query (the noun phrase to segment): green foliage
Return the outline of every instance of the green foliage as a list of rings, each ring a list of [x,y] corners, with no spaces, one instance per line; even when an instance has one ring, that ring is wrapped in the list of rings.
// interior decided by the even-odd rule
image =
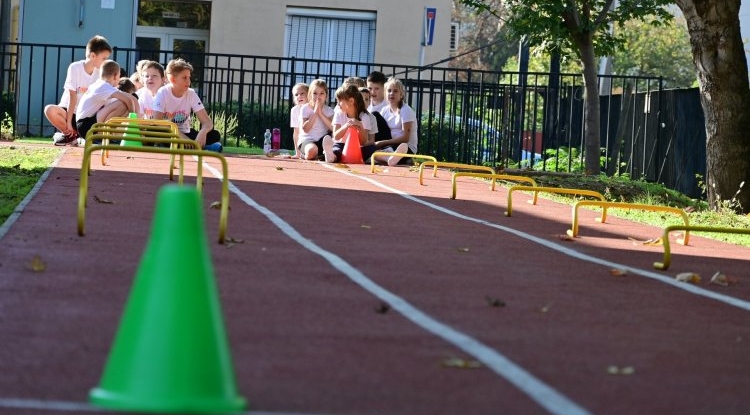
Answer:
[[[0,223],[2,223],[15,211],[16,207],[24,198],[37,182],[39,178],[53,162],[62,150],[58,148],[50,148],[20,147],[12,145],[0,146]]]
[[[285,102],[278,104],[265,104],[246,102],[240,105],[236,100],[228,104],[222,103],[206,103],[207,110],[212,113],[220,113],[233,114],[237,124],[233,134],[227,134],[228,144],[242,146],[241,142],[246,142],[249,146],[262,147],[263,134],[266,128],[280,128],[282,137],[281,148],[293,148],[292,132],[289,123],[290,110]],[[229,137],[233,137],[235,142],[230,142]]]
[[[618,50],[613,56],[613,68],[615,74],[633,76],[663,76],[667,88],[689,88],[697,82],[692,56],[690,41],[684,18],[680,17],[660,25],[652,19],[640,21],[636,20],[626,22],[619,30],[627,45],[627,50]]]
[[[12,119],[10,115],[6,112],[2,120],[0,120],[0,140],[13,140],[15,137],[15,132]]]
[[[209,115],[213,122],[215,130],[220,132],[225,138],[234,137],[238,126],[238,120],[236,114],[229,114],[224,111],[217,111],[209,114]],[[200,128],[199,121],[196,117],[192,117],[192,128],[197,130]]]
[[[544,154],[544,162],[536,162],[533,167],[534,170],[541,171],[547,171],[581,173],[585,172],[585,154],[582,154],[578,148],[574,147],[560,147],[556,149],[547,149]],[[606,162],[606,157],[599,156],[600,167],[604,166]]]
[[[420,139],[419,146],[420,153],[434,155],[439,161],[448,161],[452,162],[458,160],[459,153],[457,140],[456,138],[461,136],[461,131],[460,127],[434,115],[430,116],[426,115],[421,117],[419,129]]]
[[[745,184],[744,180],[739,185],[738,189],[732,197],[728,199],[723,199],[720,194],[716,193],[716,198],[718,201],[715,207],[715,210],[721,213],[740,213],[744,211],[739,197]],[[707,197],[708,193],[708,186],[702,175],[696,173],[697,184],[703,195]]]

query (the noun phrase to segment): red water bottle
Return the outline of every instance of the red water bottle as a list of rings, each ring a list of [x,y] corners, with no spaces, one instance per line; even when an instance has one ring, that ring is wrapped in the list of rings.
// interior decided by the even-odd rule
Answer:
[[[281,142],[280,129],[278,128],[274,128],[272,134],[272,150],[280,150],[280,140]]]

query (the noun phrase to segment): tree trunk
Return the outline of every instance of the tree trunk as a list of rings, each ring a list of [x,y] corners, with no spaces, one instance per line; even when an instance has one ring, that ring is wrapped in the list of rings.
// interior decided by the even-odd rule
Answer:
[[[694,61],[700,86],[702,104],[706,126],[706,190],[709,203],[715,210],[726,205],[728,200],[731,207],[746,213],[750,210],[750,188],[740,189],[750,178],[750,98],[747,63],[740,31],[739,16],[740,0],[675,0],[678,6],[686,17]]]
[[[584,138],[585,156],[585,173],[588,175],[598,175],[600,171],[600,110],[598,80],[596,60],[593,43],[593,38],[591,34],[585,34],[577,41],[581,55],[581,60],[583,72],[585,95],[584,117],[585,123],[585,134]]]

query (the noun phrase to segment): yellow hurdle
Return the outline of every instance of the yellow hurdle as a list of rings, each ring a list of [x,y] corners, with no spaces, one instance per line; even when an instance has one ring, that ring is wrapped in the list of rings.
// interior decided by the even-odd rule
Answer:
[[[196,188],[200,191],[202,187],[202,179],[203,157],[211,157],[219,159],[222,166],[222,182],[219,230],[219,244],[225,241],[229,204],[228,179],[228,163],[222,154],[210,151],[187,148],[195,145],[194,140],[171,137],[167,138],[148,136],[140,137],[127,137],[129,139],[158,144],[168,144],[177,146],[172,148],[156,147],[123,147],[119,145],[107,144],[93,144],[87,139],[83,157],[79,187],[78,216],[78,232],[79,236],[84,236],[86,202],[88,190],[88,180],[92,153],[97,150],[108,151],[125,151],[176,155],[180,155],[180,185],[183,181],[183,156],[198,156]],[[113,137],[109,131],[99,132],[103,135],[87,135],[99,140],[106,135]]]
[[[726,228],[721,227],[699,226],[677,225],[666,226],[663,233],[662,240],[664,248],[664,255],[663,262],[654,262],[654,268],[662,270],[666,270],[670,267],[671,258],[669,238],[669,233],[673,231],[684,230],[686,236],[689,231],[696,232],[713,232],[717,233],[750,234],[750,229]]]
[[[129,141],[143,141],[132,135],[135,134],[145,138],[165,138],[182,139],[176,124],[170,121],[164,120],[151,120],[133,119],[121,117],[114,117],[106,122],[94,124],[87,134],[86,141],[86,145],[93,144],[92,141],[98,139],[102,140],[102,144],[109,144],[109,140],[122,139],[127,132]],[[170,168],[169,175],[170,181],[174,179],[173,174],[175,153],[170,156]],[[106,160],[109,156],[109,150],[102,150],[101,157],[101,164],[106,166]],[[175,143],[169,143],[171,148],[186,146],[175,141]],[[182,177],[182,169],[184,166],[182,156],[180,156],[180,180]],[[192,143],[188,148],[197,146]],[[148,142],[154,142],[151,140],[145,140]]]
[[[371,168],[371,173],[375,173],[375,160],[376,156],[397,156],[410,158],[417,159],[425,159],[427,160],[436,161],[436,158],[432,156],[416,154],[399,153],[382,151],[377,151],[372,154],[370,158]],[[436,176],[436,167],[434,173]]]
[[[456,199],[457,187],[457,178],[465,176],[470,177],[484,178],[491,179],[491,191],[494,191],[496,186],[496,180],[501,180],[523,182],[529,183],[533,186],[538,186],[535,180],[529,177],[523,176],[492,173],[484,173],[460,171],[458,172],[454,172],[452,176],[452,192],[451,199]]]
[[[492,167],[450,162],[434,161],[426,161],[421,164],[419,168],[419,184],[423,186],[423,171],[426,166],[431,166],[434,168],[433,173],[433,177],[437,177],[437,168],[439,167],[454,168],[464,170],[481,171],[485,171],[489,173],[495,173],[495,169]]]
[[[666,206],[660,206],[645,204],[588,200],[584,200],[574,203],[572,210],[572,223],[571,228],[566,233],[572,237],[577,237],[579,232],[579,220],[578,211],[581,206],[597,206],[602,207],[602,216],[596,220],[601,223],[605,223],[607,216],[607,208],[634,209],[654,211],[659,211],[673,213],[682,217],[685,226],[689,226],[689,219],[687,213],[683,210],[678,208]],[[685,236],[679,242],[684,245],[689,245],[689,232],[686,231]]]
[[[511,187],[508,192],[507,209],[505,215],[509,217],[512,215],[512,196],[514,191],[529,191],[534,192],[533,204],[536,204],[538,192],[541,192],[576,195],[593,197],[603,201],[605,200],[604,196],[600,193],[595,191],[582,189],[547,187],[517,185]]]

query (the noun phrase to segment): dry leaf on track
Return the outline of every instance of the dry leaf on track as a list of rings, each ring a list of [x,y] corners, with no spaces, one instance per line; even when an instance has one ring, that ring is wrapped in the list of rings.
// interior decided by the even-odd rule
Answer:
[[[475,360],[470,360],[458,358],[447,358],[442,361],[442,366],[445,367],[467,369],[473,369],[481,367],[481,363]]]
[[[106,204],[114,204],[115,202],[113,201],[101,198],[97,195],[94,195],[94,199],[97,203]]]
[[[39,255],[34,255],[31,260],[28,264],[28,267],[31,271],[36,272],[43,272],[46,270],[47,266],[46,264]]]
[[[684,272],[676,275],[675,278],[677,281],[690,283],[694,284],[698,284],[701,282],[701,278],[698,274],[691,272]]]

